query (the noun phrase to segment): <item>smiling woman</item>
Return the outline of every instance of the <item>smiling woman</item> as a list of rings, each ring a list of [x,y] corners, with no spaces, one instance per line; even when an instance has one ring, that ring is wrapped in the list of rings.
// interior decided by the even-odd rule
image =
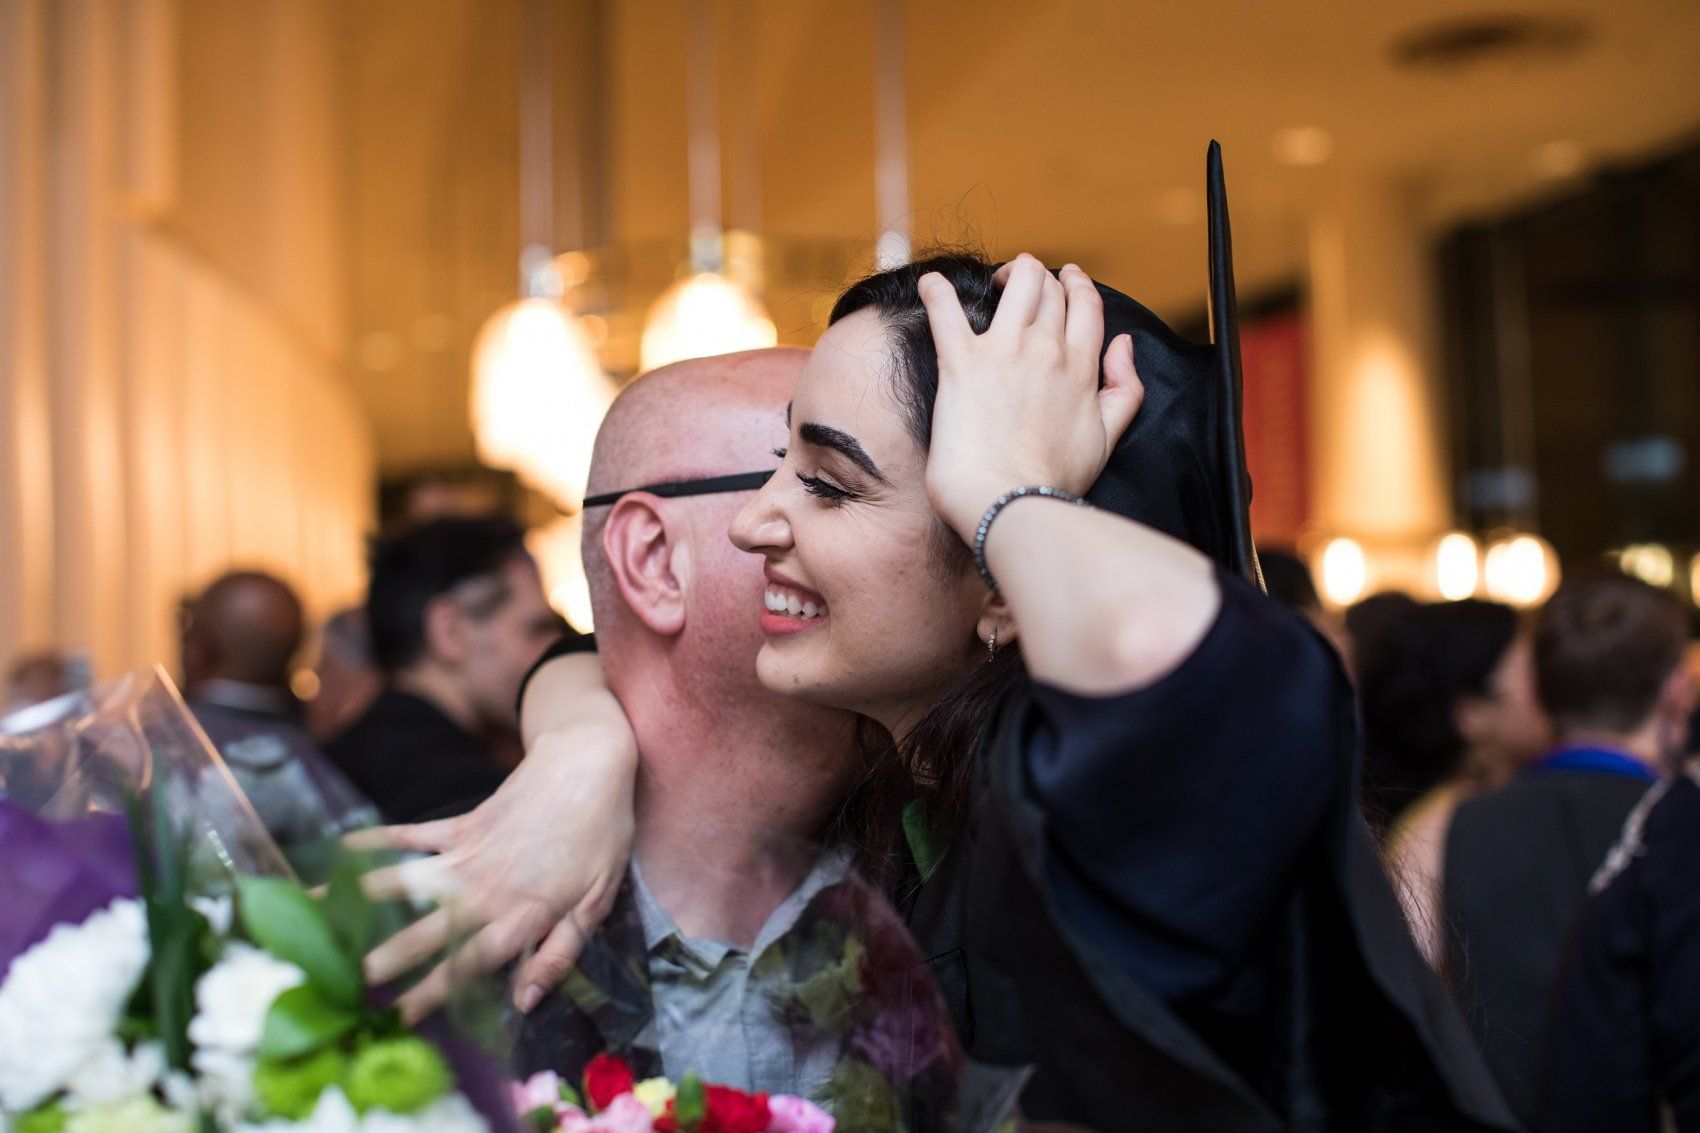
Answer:
[[[1030,1073],[1020,1101],[1026,1117],[1105,1129],[1137,1127],[1262,1131],[1316,1123],[1351,1129],[1501,1129],[1513,1127],[1440,986],[1415,953],[1355,811],[1353,698],[1337,658],[1314,630],[1260,593],[1247,526],[1235,315],[1218,153],[1211,151],[1212,347],[1186,343],[1142,306],[1067,265],[1055,276],[1027,255],[1000,269],[971,255],[934,258],[881,273],[851,287],[796,381],[782,466],[731,523],[732,542],[764,560],[758,678],[776,694],[858,712],[879,738],[864,749],[863,787],[900,792],[854,808],[873,817],[851,840],[875,861],[946,998],[966,1054],[980,1062]],[[567,685],[532,691],[555,714]]]

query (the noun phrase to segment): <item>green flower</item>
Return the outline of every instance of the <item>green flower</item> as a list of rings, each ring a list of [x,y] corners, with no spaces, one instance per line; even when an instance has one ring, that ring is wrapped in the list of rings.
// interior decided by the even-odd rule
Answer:
[[[381,1109],[397,1114],[409,1114],[419,1111],[447,1094],[453,1085],[452,1073],[438,1052],[424,1040],[411,1036],[376,1041],[355,1055],[343,1085],[349,1101],[361,1114],[370,1109]]]
[[[886,1133],[903,1128],[899,1101],[891,1085],[879,1071],[868,1063],[857,1061],[843,1061],[834,1069],[824,1090],[824,1105],[835,1119],[837,1133]]]
[[[12,1126],[14,1133],[62,1133],[67,1120],[67,1114],[59,1102],[50,1102],[14,1118]]]
[[[195,1133],[195,1121],[190,1114],[167,1109],[150,1096],[142,1095],[123,1101],[69,1114],[62,1133]]]
[[[305,1119],[312,1113],[324,1089],[340,1081],[348,1067],[348,1059],[339,1051],[328,1046],[298,1059],[283,1061],[261,1061],[256,1067],[252,1078],[255,1091],[268,1115],[282,1117],[294,1121]]]

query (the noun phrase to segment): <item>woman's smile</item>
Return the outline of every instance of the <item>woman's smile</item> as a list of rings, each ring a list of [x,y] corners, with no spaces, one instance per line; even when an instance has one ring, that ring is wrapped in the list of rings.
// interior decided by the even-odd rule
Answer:
[[[769,567],[764,570],[767,581],[764,593],[764,611],[761,617],[761,626],[768,635],[787,635],[813,628],[829,615],[825,598],[813,591],[792,582]]]

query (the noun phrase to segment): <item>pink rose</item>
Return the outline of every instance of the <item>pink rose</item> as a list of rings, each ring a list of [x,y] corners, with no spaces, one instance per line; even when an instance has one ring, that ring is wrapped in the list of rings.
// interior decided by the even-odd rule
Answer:
[[[522,1083],[516,1082],[511,1085],[513,1104],[517,1113],[522,1116],[540,1108],[553,1109],[560,1100],[559,1088],[561,1079],[554,1071],[545,1070],[538,1072]]]
[[[834,1133],[835,1119],[820,1107],[804,1098],[787,1095],[774,1095],[769,1098],[770,1122],[768,1133]]]
[[[597,1114],[586,1128],[597,1133],[653,1133],[653,1119],[649,1108],[632,1093],[626,1092],[614,1098],[607,1107]]]

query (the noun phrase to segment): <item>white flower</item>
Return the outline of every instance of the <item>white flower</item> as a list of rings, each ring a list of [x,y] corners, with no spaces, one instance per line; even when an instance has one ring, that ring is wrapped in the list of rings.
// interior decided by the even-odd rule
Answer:
[[[260,1041],[267,1012],[281,993],[306,981],[301,969],[251,945],[235,942],[226,949],[222,958],[195,984],[196,1014],[188,1026],[188,1036],[195,1048],[190,1063],[200,1079],[205,1102],[228,1124],[242,1115],[253,1101],[252,1076],[255,1051]]]
[[[139,900],[119,900],[76,925],[61,924],[13,962],[0,989],[0,1107],[19,1113],[36,1107],[61,1089],[91,1061],[109,1056],[115,1028],[149,960],[146,920]]]
[[[212,931],[216,936],[224,937],[229,935],[233,919],[233,901],[227,896],[214,897],[192,896],[187,899],[187,904],[207,920]]]
[[[66,1082],[68,1109],[83,1109],[113,1105],[134,1097],[150,1094],[166,1073],[166,1061],[163,1046],[156,1042],[141,1043],[130,1053],[116,1040],[110,1040]]]

